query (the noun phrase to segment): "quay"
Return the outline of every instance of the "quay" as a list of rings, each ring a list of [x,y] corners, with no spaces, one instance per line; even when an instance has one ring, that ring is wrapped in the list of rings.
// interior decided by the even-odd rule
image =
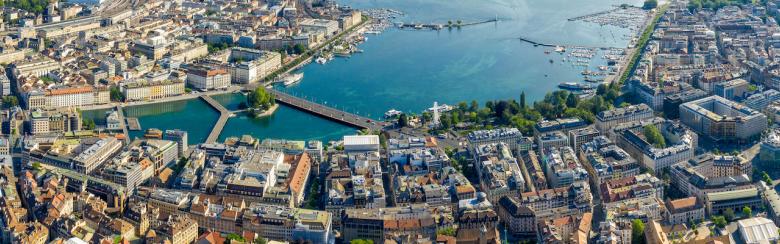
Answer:
[[[215,143],[228,120],[230,116],[231,112],[218,102],[209,96],[207,95],[198,96],[221,114],[220,115],[217,121],[214,125],[208,137],[207,138],[205,143]]]
[[[131,117],[126,117],[126,120],[128,125],[128,129],[132,131],[138,131],[142,130],[140,123],[138,119],[139,118]]]
[[[615,8],[607,10],[597,12],[580,16],[567,19],[569,21],[577,21],[593,17],[601,15],[609,14],[616,11],[620,10],[623,7],[617,6],[615,6]],[[633,6],[627,6],[630,7],[635,7]]]
[[[272,89],[266,88],[267,92],[274,95],[276,101],[293,107],[303,111],[329,119],[338,122],[363,129],[368,129],[372,131],[381,131],[384,125],[383,122],[376,121],[372,119],[347,112],[316,103],[300,98]]]
[[[496,18],[482,21],[478,21],[466,23],[460,23],[438,24],[434,23],[424,24],[416,23],[418,24],[412,23],[398,23],[398,27],[402,29],[404,28],[423,29],[440,30],[446,27],[462,27],[482,24],[494,22],[498,22],[499,20],[496,16]]]

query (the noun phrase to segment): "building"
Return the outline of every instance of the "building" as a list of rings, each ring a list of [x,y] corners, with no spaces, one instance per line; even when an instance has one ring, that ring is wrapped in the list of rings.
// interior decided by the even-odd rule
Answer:
[[[342,228],[342,235],[345,240],[363,239],[372,240],[376,243],[383,243],[386,238],[398,235],[420,236],[430,240],[434,240],[436,236],[437,224],[431,211],[424,205],[411,205],[407,207],[399,207],[375,209],[346,209],[344,213]]]
[[[81,130],[82,121],[79,113],[71,109],[61,109],[63,110],[51,111],[47,111],[35,110],[30,113],[30,134],[44,134],[52,132],[56,132],[60,133],[65,132],[77,131]]]
[[[667,244],[671,243],[659,222],[655,221],[649,221],[646,225],[644,232],[645,240],[648,243]]]
[[[339,24],[337,21],[322,19],[314,19],[306,18],[308,19],[303,19],[298,23],[301,28],[303,32],[320,32],[325,33],[326,36],[331,36],[339,32]]]
[[[187,69],[187,83],[194,88],[202,91],[225,88],[231,85],[231,78],[230,74],[226,69],[203,66],[192,66]]]
[[[774,89],[770,89],[759,93],[754,94],[749,96],[743,101],[745,105],[757,111],[764,111],[772,102],[776,101],[780,101],[780,92]]]
[[[498,214],[501,220],[507,228],[510,233],[515,236],[534,236],[537,232],[536,218],[533,210],[525,206],[520,205],[520,201],[517,197],[511,196],[503,196],[498,202],[498,209],[497,207]]]
[[[637,175],[640,173],[640,163],[624,150],[613,143],[605,137],[601,136],[596,138],[591,142],[583,145],[579,155],[580,160],[584,162],[588,162],[596,174],[591,176],[598,187],[602,182],[614,179]]]
[[[577,183],[557,188],[539,190],[521,193],[520,198],[520,204],[529,208],[534,211],[537,220],[548,220],[570,215],[580,215],[588,212],[592,212],[593,204],[593,198],[589,184],[582,182]]]
[[[600,112],[596,117],[596,129],[602,132],[606,132],[611,128],[618,124],[646,119],[654,117],[654,111],[648,105],[644,104],[640,104],[638,105],[633,105],[621,108],[617,108],[610,110]]]
[[[599,131],[592,127],[586,127],[584,128],[576,129],[569,131],[568,137],[570,141],[570,147],[574,149],[577,153],[580,151],[583,144],[590,142],[596,137],[600,135]]]
[[[693,223],[698,223],[704,220],[705,216],[705,209],[703,205],[699,201],[696,197],[688,197],[680,199],[672,200],[666,200],[666,206],[667,212],[665,218],[667,224],[674,225]]]
[[[537,123],[534,127],[534,135],[538,135],[542,133],[550,132],[555,131],[562,131],[567,134],[569,130],[585,127],[589,124],[585,121],[576,117],[571,118],[562,118],[554,120],[544,120]]]
[[[108,88],[102,87],[86,86],[67,87],[61,86],[40,90],[32,90],[22,94],[23,105],[28,109],[41,109],[45,110],[62,108],[79,107],[94,105],[106,104],[110,102],[110,96]]]
[[[232,83],[245,84],[254,83],[264,78],[281,67],[281,54],[277,52],[262,51],[253,49],[235,47],[231,49],[229,60],[234,61],[228,65],[228,69]]]
[[[765,167],[775,169],[780,166],[779,161],[780,163],[780,130],[771,130],[765,138],[761,142],[759,155],[758,155],[760,163]]]
[[[754,244],[775,242],[780,240],[780,236],[778,234],[778,227],[771,220],[761,217],[752,217],[754,218],[743,219],[738,221],[737,224],[740,236],[741,236],[743,243],[750,244]]]
[[[707,98],[685,103],[680,106],[680,121],[691,128],[698,133],[718,141],[745,141],[759,136],[763,131],[767,129],[767,118],[764,114],[737,103],[718,96],[712,96]]]
[[[170,242],[173,244],[186,244],[193,243],[197,239],[198,235],[198,223],[194,220],[185,215],[170,215],[168,219],[162,222],[162,225],[158,229],[160,230],[159,233],[165,236],[170,238]]]
[[[481,187],[491,202],[497,203],[502,196],[515,196],[519,193],[525,191],[525,180],[516,159],[512,155],[508,145],[502,143],[495,144],[485,144],[477,148],[475,158],[477,173],[479,177]]]
[[[179,157],[184,157],[189,150],[188,141],[188,133],[185,131],[177,129],[172,130],[166,130],[163,135],[162,139],[165,140],[176,142],[178,147]]]
[[[542,161],[546,167],[546,174],[550,183],[550,187],[556,188],[570,185],[576,182],[588,182],[588,174],[579,161],[574,151],[571,147],[561,147],[559,148],[552,148],[545,153]]]
[[[544,132],[536,136],[538,149],[542,154],[548,151],[553,148],[566,147],[570,146],[570,141],[564,132],[560,131],[553,131],[549,132]]]
[[[761,205],[762,200],[756,186],[745,171],[751,172],[753,170],[740,157],[726,156],[717,156],[709,154],[704,154],[673,166],[669,170],[673,184],[684,194],[695,197],[704,205],[707,215],[720,214],[727,209],[731,209],[735,212],[740,212],[745,205],[754,208]]]
[[[749,84],[746,80],[742,79],[735,79],[733,80],[725,81],[715,84],[713,91],[714,95],[730,100],[734,100],[737,98],[743,98],[748,88]]]
[[[355,135],[353,136],[344,136],[344,142],[343,146],[346,153],[359,152],[370,152],[374,151],[378,152],[380,149],[380,143],[378,135]]]
[[[474,131],[468,134],[468,139],[470,147],[473,152],[480,145],[497,143],[501,142],[504,143],[510,147],[512,151],[517,151],[518,142],[523,136],[521,132],[516,128],[498,128],[500,129],[486,130],[482,130]]]
[[[137,80],[137,81],[123,84],[125,85],[120,87],[126,101],[139,101],[159,99],[169,97],[178,96],[185,93],[185,83],[179,80],[150,81],[144,80]]]
[[[494,207],[487,198],[486,194],[482,193],[477,193],[477,197],[473,199],[465,199],[458,202],[457,220],[458,228],[456,235],[459,243],[473,244],[486,243],[494,243],[499,242],[500,236],[496,227],[499,223],[499,219]]]
[[[693,157],[698,144],[698,137],[695,133],[680,125],[670,121],[663,121],[657,124],[650,124],[642,126],[639,124],[635,127],[622,130],[619,134],[617,145],[622,148],[641,163],[644,167],[657,172],[679,162],[685,161]],[[660,132],[665,141],[669,144],[662,148],[649,142],[644,132],[648,126],[655,126]]]
[[[82,144],[78,146],[83,149],[73,158],[70,160],[74,163],[72,165],[73,170],[83,174],[90,174],[107,160],[112,157],[122,148],[122,142],[113,137],[107,137],[97,141],[93,144]]]
[[[704,98],[710,95],[709,93],[703,90],[697,89],[690,90],[667,96],[664,98],[663,109],[664,114],[666,118],[673,119],[679,119],[679,109],[681,104]]]

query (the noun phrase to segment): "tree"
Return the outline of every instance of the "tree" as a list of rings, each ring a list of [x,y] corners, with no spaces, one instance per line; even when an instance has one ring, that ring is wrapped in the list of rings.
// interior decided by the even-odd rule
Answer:
[[[114,86],[110,88],[110,97],[112,101],[114,101],[119,102],[124,101],[125,98],[123,93],[120,91],[119,87]]]
[[[228,240],[240,242],[244,242],[246,241],[244,237],[235,233],[229,233],[226,237],[227,241]]]
[[[401,114],[400,114],[398,118],[398,122],[397,122],[399,127],[405,127],[409,125],[409,121],[407,115],[403,113]]]
[[[632,244],[640,244],[645,242],[645,238],[644,233],[645,226],[643,222],[639,219],[634,219],[632,222]]]
[[[13,96],[6,96],[2,98],[3,103],[3,107],[5,108],[9,108],[14,107],[19,105],[19,103],[17,97]]]
[[[302,54],[306,51],[306,47],[302,44],[298,43],[300,44],[295,44],[293,47],[293,52],[296,54]]]
[[[646,10],[648,10],[656,8],[658,4],[658,1],[656,0],[645,0],[642,8]]]
[[[665,148],[666,146],[665,140],[663,136],[659,130],[655,125],[648,125],[644,127],[643,132],[648,142],[649,143],[653,145],[657,148]]]
[[[439,229],[436,234],[449,236],[455,237],[456,236],[455,229],[451,227],[446,227],[448,228]]]
[[[469,106],[469,111],[474,112],[476,112],[479,108],[479,106],[476,100],[472,100],[471,103],[470,108]]]
[[[724,211],[723,215],[728,222],[729,220],[729,222],[735,219],[735,214],[733,209],[729,208]]]
[[[569,95],[567,98],[566,102],[566,106],[572,108],[576,107],[579,101],[578,100],[578,96],[573,93],[569,93]]]
[[[374,243],[373,240],[367,239],[352,239],[354,240],[350,240],[350,244],[372,244]]]
[[[527,108],[526,107],[526,96],[524,90],[522,93],[521,91],[520,100],[520,107],[523,109]]]
[[[743,214],[743,217],[748,218],[752,216],[752,210],[749,206],[745,206],[745,208],[744,206],[742,210]]]
[[[266,244],[267,242],[267,240],[265,238],[261,237],[257,237],[253,242],[253,244]]]
[[[767,185],[771,186],[773,183],[772,179],[771,178],[766,171],[762,171],[762,176],[761,174],[762,179]]]
[[[251,108],[264,111],[268,109],[275,104],[275,100],[273,94],[268,93],[263,87],[258,87],[250,93],[247,97],[247,103],[249,106]]]
[[[83,126],[85,128],[88,130],[94,130],[96,126],[95,121],[92,119],[88,119],[86,118],[82,120]]]
[[[723,216],[713,216],[712,218],[712,222],[719,228],[723,228],[726,226],[727,222],[725,217]]]

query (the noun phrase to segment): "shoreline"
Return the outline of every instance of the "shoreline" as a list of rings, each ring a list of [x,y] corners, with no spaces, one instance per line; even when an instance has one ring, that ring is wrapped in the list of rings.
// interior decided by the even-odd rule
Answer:
[[[260,118],[267,117],[273,115],[280,105],[277,103],[275,103],[272,107],[262,113],[258,114],[257,114],[252,118]]]

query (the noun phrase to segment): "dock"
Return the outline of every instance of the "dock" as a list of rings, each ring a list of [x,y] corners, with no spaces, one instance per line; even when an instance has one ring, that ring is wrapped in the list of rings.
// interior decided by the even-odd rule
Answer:
[[[217,121],[212,128],[212,129],[206,140],[206,143],[215,143],[225,126],[230,116],[231,112],[228,110],[221,104],[209,96],[207,95],[200,95],[199,98],[203,100],[218,111],[220,115]]]
[[[125,119],[128,126],[128,129],[132,131],[138,131],[142,130],[140,123],[138,119],[139,118],[131,117],[126,117]]]
[[[522,37],[518,37],[519,40],[529,43],[535,46],[552,47],[557,47],[558,45],[551,44],[539,42],[532,40],[528,38],[524,37],[520,36]]]
[[[274,95],[276,101],[309,113],[344,124],[363,129],[368,129],[372,131],[381,131],[384,126],[384,123],[376,120],[351,113],[340,110],[321,104],[313,102],[287,94],[278,90],[266,88],[267,92]]]

